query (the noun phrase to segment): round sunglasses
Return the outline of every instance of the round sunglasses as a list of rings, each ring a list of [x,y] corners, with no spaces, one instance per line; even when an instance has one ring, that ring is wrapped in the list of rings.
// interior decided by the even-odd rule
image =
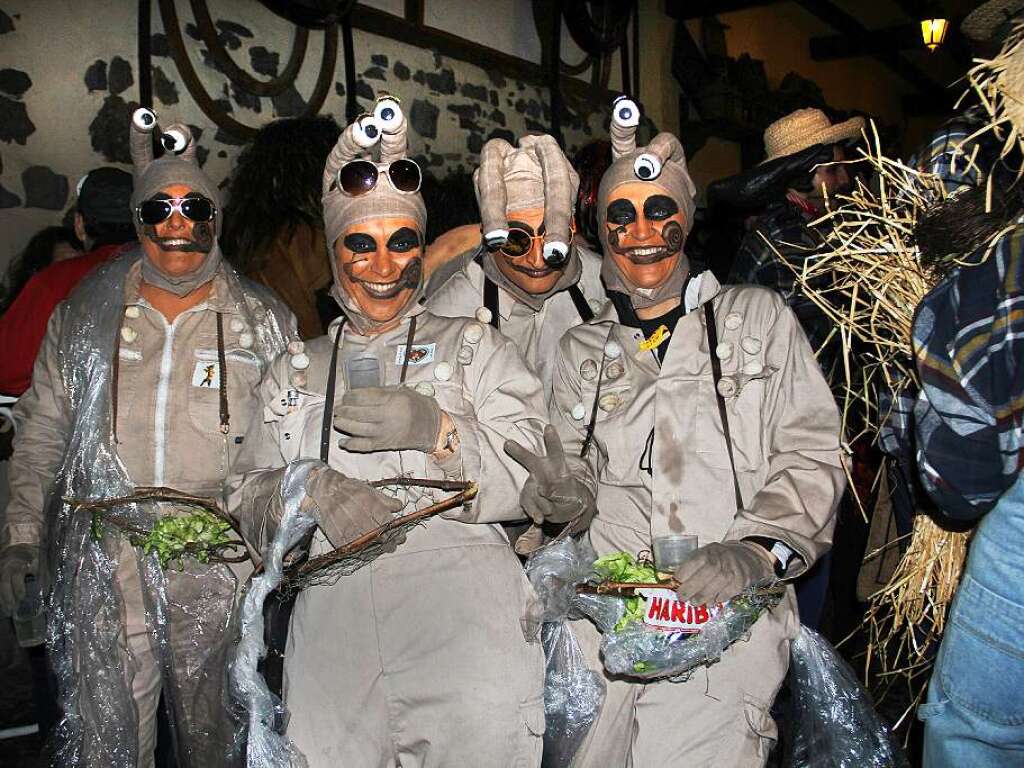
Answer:
[[[355,197],[368,193],[374,189],[378,183],[381,172],[374,163],[366,160],[355,160],[344,165],[337,173],[337,184],[347,195]],[[422,185],[422,172],[417,163],[408,159],[402,159],[390,163],[386,172],[393,187],[403,193],[417,193]]]
[[[185,197],[187,198],[151,199],[142,202],[136,209],[137,216],[143,224],[155,225],[167,220],[176,210],[185,218],[195,223],[210,222],[215,216],[217,211],[212,201],[204,197]]]
[[[539,241],[543,242],[546,234],[535,235],[531,235],[526,231],[520,228],[510,228],[508,231],[508,236],[505,243],[498,248],[499,252],[510,257],[518,257],[527,254],[532,248],[534,242]],[[575,234],[575,226],[570,224],[570,242]]]

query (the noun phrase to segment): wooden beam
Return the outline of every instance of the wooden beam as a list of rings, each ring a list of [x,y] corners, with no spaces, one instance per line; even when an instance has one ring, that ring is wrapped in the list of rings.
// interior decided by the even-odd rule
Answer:
[[[848,37],[865,38],[872,33],[855,18],[827,0],[795,0],[798,5],[830,26],[843,36]],[[896,49],[870,54],[906,81],[923,93],[933,95],[944,91],[942,86],[900,55]]]
[[[738,11],[775,4],[781,0],[666,0],[666,12],[668,16],[678,20],[698,19],[723,13]]]
[[[354,29],[422,48],[436,50],[440,55],[469,63],[486,70],[496,70],[506,76],[546,88],[550,83],[550,74],[539,64],[492,49],[442,30],[414,23],[404,18],[358,3],[349,16]],[[585,82],[574,78],[562,76],[562,91],[576,100],[609,104],[618,93],[607,89],[595,89]]]

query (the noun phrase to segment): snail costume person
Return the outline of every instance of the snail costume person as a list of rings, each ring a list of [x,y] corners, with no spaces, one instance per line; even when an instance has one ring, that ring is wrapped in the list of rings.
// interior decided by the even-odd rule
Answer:
[[[245,440],[253,471],[238,479],[232,505],[252,546],[260,550],[273,535],[282,516],[281,483],[290,462],[320,460],[306,486],[306,506],[321,522],[311,543],[311,555],[327,552],[382,524],[392,512],[407,514],[445,495],[398,490],[397,498],[368,488],[364,482],[401,476],[478,481],[479,493],[471,505],[450,510],[410,530],[404,542],[333,584],[308,587],[296,596],[284,666],[284,701],[290,715],[286,734],[313,768],[336,766],[539,765],[544,726],[542,649],[526,635],[536,598],[498,522],[519,518],[518,494],[527,473],[502,450],[509,437],[537,448],[546,416],[540,384],[511,342],[491,327],[472,318],[439,318],[424,309],[422,261],[426,214],[419,190],[420,170],[406,155],[406,121],[395,98],[381,97],[373,112],[347,126],[327,161],[323,181],[324,221],[335,278],[333,294],[345,313],[329,327],[328,334],[279,359],[261,386],[265,419]]]
[[[473,177],[482,219],[482,244],[455,260],[450,279],[435,289],[447,270],[443,266],[432,279],[428,305],[435,313],[450,317],[469,316],[494,326],[516,344],[530,366],[545,384],[545,394],[550,394],[553,365],[559,339],[571,327],[592,318],[604,304],[604,292],[600,279],[601,258],[582,245],[582,238],[574,238],[574,210],[579,178],[553,137],[547,135],[528,135],[519,139],[517,148],[500,138],[491,139],[482,148],[480,164]]]
[[[188,128],[176,123],[161,132],[155,114],[143,108],[134,114],[129,136],[134,167],[133,214],[141,245],[94,270],[51,316],[29,389],[16,406],[19,424],[11,470],[11,497],[2,534],[0,574],[15,557],[51,585],[48,643],[59,686],[63,719],[55,735],[56,765],[128,768],[154,765],[156,708],[162,692],[168,705],[179,766],[231,766],[232,730],[221,695],[226,650],[232,641],[237,586],[252,566],[202,562],[188,556],[164,569],[156,556],[132,545],[126,530],[80,510],[66,500],[100,500],[128,496],[139,486],[164,486],[203,497],[218,497],[251,420],[262,412],[255,393],[263,371],[285,347],[295,320],[263,289],[237,276],[221,258],[216,238],[220,205],[215,184],[199,169]],[[151,529],[157,517],[195,513],[193,508],[150,502],[117,506],[112,512],[137,529]],[[159,137],[164,156],[154,159],[153,137]]]
[[[837,408],[795,316],[775,293],[759,287],[720,286],[709,271],[692,276],[683,245],[692,221],[695,191],[679,141],[661,132],[645,147],[635,147],[638,106],[624,97],[615,103],[611,127],[613,162],[600,183],[599,198],[604,277],[611,301],[595,319],[572,329],[561,340],[544,458],[511,444],[507,448],[532,469],[521,500],[531,517],[560,522],[590,519],[589,536],[597,554],[650,551],[654,537],[675,533],[697,534],[700,548],[675,571],[681,599],[699,605],[725,601],[760,579],[793,579],[805,571],[830,545],[834,511],[844,487]],[[759,619],[746,642],[738,642],[715,664],[682,682],[633,683],[621,678],[607,679],[607,700],[575,759],[575,766],[764,765],[776,730],[768,710],[787,672],[790,642],[800,626],[792,589],[779,606]],[[591,669],[601,670],[598,630],[586,621],[573,625]],[[571,486],[584,486],[596,501],[596,516],[580,515],[580,492]]]

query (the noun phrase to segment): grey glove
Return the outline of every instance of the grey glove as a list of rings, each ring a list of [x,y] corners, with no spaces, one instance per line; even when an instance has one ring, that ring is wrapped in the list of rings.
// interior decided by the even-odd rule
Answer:
[[[0,611],[7,615],[13,616],[18,605],[25,596],[25,577],[31,575],[38,575],[41,551],[39,546],[32,544],[15,544],[4,549],[0,554]]]
[[[678,594],[682,600],[695,604],[711,604],[723,602],[737,595],[756,582],[774,577],[774,559],[772,554],[758,544],[747,541],[729,541],[718,543],[712,543],[701,547],[676,570],[675,577],[679,582]]]
[[[436,450],[441,425],[442,411],[434,398],[423,395],[410,387],[372,387],[347,391],[334,411],[334,427],[352,437],[344,443],[344,450],[355,452],[367,452],[397,450],[418,450],[429,454]]]
[[[394,513],[400,511],[404,505],[397,499],[381,493],[364,481],[350,478],[339,472],[329,468],[322,468],[311,473],[307,481],[307,499],[302,503],[308,508],[312,506],[311,512],[323,532],[333,547],[337,548],[391,521]]]
[[[545,456],[534,454],[519,443],[508,439],[504,446],[505,452],[528,470],[530,474],[520,494],[520,504],[531,520],[538,524],[548,522],[561,524],[576,521],[584,521],[588,525],[596,511],[595,499],[589,488],[572,474],[568,465],[558,433],[553,426],[547,425],[544,432]],[[586,526],[574,525],[574,533]]]

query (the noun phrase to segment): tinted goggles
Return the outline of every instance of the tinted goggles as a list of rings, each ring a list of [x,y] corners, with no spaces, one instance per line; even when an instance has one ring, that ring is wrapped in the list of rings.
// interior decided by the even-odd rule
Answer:
[[[373,190],[378,183],[381,173],[375,164],[366,160],[356,160],[345,164],[337,173],[337,184],[347,195],[355,197],[366,194]],[[415,193],[419,191],[422,181],[422,173],[417,163],[408,159],[402,159],[390,163],[386,172],[392,186],[397,190],[404,193]]]
[[[215,216],[217,211],[212,201],[204,197],[188,197],[168,199],[152,199],[144,201],[135,209],[140,222],[149,225],[155,225],[167,220],[177,210],[183,217],[193,222],[210,222]]]
[[[543,241],[546,235],[545,234],[533,235],[526,231],[520,228],[509,228],[506,242],[497,249],[503,254],[513,258],[527,254],[532,248],[535,241]],[[575,226],[571,224],[569,229],[572,236],[575,232]]]

